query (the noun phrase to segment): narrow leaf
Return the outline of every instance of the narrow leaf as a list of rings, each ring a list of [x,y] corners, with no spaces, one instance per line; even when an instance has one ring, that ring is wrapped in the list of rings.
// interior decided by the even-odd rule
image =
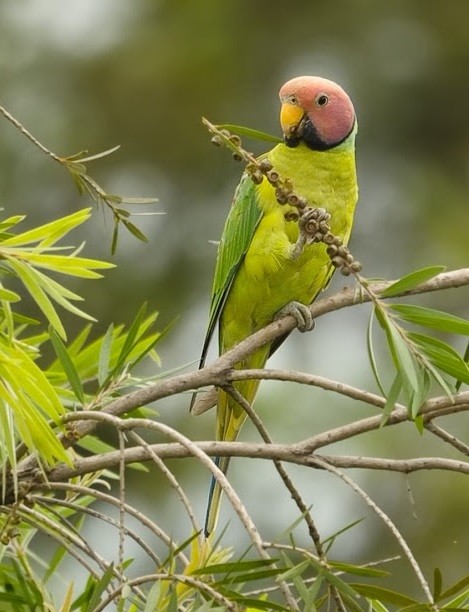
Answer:
[[[114,255],[116,251],[118,240],[118,235],[119,225],[118,221],[116,221],[114,227],[111,245],[111,254]]]
[[[469,575],[468,575],[458,581],[450,587],[443,592],[440,596],[440,600],[445,599],[454,595],[455,595],[464,588],[469,585]]]
[[[433,597],[435,602],[438,602],[440,600],[442,591],[442,576],[441,572],[439,568],[435,568],[433,574]]]
[[[122,199],[122,203],[127,204],[153,204],[159,202],[158,198],[144,197],[123,197]],[[164,214],[162,213],[157,213],[160,214]]]
[[[197,568],[191,572],[191,575],[206,575],[222,573],[225,574],[237,572],[245,572],[261,568],[265,568],[271,565],[277,561],[277,559],[256,559],[258,560],[238,561],[207,565],[201,568]]]
[[[236,125],[230,124],[222,124],[215,126],[219,129],[225,129],[235,134],[246,136],[253,139],[276,143],[284,142],[280,138],[261,131],[243,126]]]
[[[388,325],[386,332],[390,349],[396,368],[401,375],[403,388],[407,393],[408,397],[411,397],[413,392],[419,391],[419,383],[416,368],[417,367],[407,344],[393,321],[386,316]]]
[[[30,244],[41,241],[43,246],[49,246],[71,230],[85,221],[91,216],[91,208],[85,208],[69,215],[25,232],[11,237],[3,242],[1,246],[10,246],[8,247]]]
[[[88,162],[108,156],[120,149],[121,145],[118,145],[114,147],[104,151],[90,156],[77,159],[80,163]]]
[[[469,335],[469,321],[457,316],[441,311],[420,306],[405,304],[391,304],[390,306],[394,311],[398,313],[400,317],[408,322],[422,326],[442,331],[464,335]]]
[[[333,568],[339,571],[344,572],[349,574],[366,576],[373,577],[381,577],[390,575],[390,572],[383,570],[371,567],[358,566],[350,564],[337,561],[332,561],[328,560],[328,564]]]
[[[409,336],[421,349],[435,366],[457,379],[469,384],[469,366],[457,352],[448,344],[436,338],[422,334],[410,333]]]
[[[134,345],[140,334],[140,327],[144,319],[147,307],[147,303],[145,302],[140,309],[129,330],[126,335],[124,344],[117,360],[117,363],[113,371],[113,374],[123,366]]]
[[[30,294],[50,323],[62,338],[66,338],[65,330],[52,304],[41,287],[38,282],[37,275],[34,270],[22,262],[13,259],[9,259],[9,263],[11,267],[16,273]]]
[[[99,356],[98,369],[98,382],[101,388],[108,376],[111,351],[113,334],[114,332],[114,326],[111,322],[102,340],[100,352]]]
[[[0,287],[0,300],[10,302],[17,302],[21,300],[20,296],[15,292],[9,290],[2,287],[1,289]]]
[[[77,371],[64,343],[52,327],[50,327],[49,330],[50,338],[57,356],[61,364],[76,397],[82,405],[85,403],[85,397],[81,381]]]
[[[403,277],[391,285],[381,293],[380,297],[387,298],[392,297],[410,290],[434,277],[445,270],[446,266],[433,266],[417,270]]]
[[[90,601],[89,601],[87,609],[92,610],[100,604],[101,597],[105,590],[109,585],[114,573],[114,565],[111,563],[107,568],[99,581],[95,584]]]
[[[383,409],[383,414],[380,423],[380,427],[383,427],[387,422],[392,411],[393,410],[402,389],[402,378],[399,372],[398,372],[395,377],[387,397],[385,405]]]
[[[366,597],[394,604],[400,606],[413,605],[418,603],[417,601],[407,596],[389,589],[370,584],[362,584],[354,583],[349,585],[358,593]]]
[[[143,232],[132,223],[126,219],[122,219],[122,222],[131,234],[141,241],[145,242],[149,242],[148,241],[147,237],[143,234]]]
[[[386,395],[379,375],[377,363],[373,347],[373,323],[374,317],[372,312],[370,317],[367,329],[367,348],[368,356],[374,377],[379,389],[384,397]]]

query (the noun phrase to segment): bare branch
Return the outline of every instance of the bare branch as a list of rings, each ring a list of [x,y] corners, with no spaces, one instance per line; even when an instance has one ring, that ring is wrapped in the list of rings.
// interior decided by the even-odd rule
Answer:
[[[213,465],[208,456],[232,456],[258,458],[290,462],[301,465],[311,465],[314,461],[313,452],[319,448],[380,427],[381,419],[379,415],[357,421],[293,444],[267,444],[236,442],[191,442],[191,449],[181,443],[155,444],[125,449],[123,455],[126,463],[145,461],[157,455],[160,459],[179,458],[202,454],[203,458],[202,462],[213,474]],[[331,464],[342,467],[391,470],[409,473],[416,470],[445,469],[462,473],[469,473],[469,466],[467,462],[441,458],[423,458],[404,460],[356,457],[326,457]],[[77,459],[73,467],[60,465],[49,472],[48,477],[50,482],[64,481],[76,476],[113,467],[119,464],[121,457],[120,450],[99,455]],[[129,419],[121,420],[106,414],[93,412],[72,413],[68,415],[67,421],[78,419],[90,419],[109,422],[124,429],[145,428],[163,430],[166,426],[144,419]],[[435,419],[435,406],[450,405],[455,413],[461,406],[468,410],[469,392],[463,392],[452,398],[436,398],[427,402],[422,409],[424,416],[428,413]],[[409,420],[409,415],[405,408],[399,407],[392,412],[385,427]]]
[[[392,521],[382,509],[370,498],[366,492],[362,489],[351,479],[326,461],[316,458],[317,465],[339,477],[343,481],[356,492],[375,513],[381,518],[384,523],[391,531],[396,540],[399,544],[410,563],[421,585],[427,599],[430,605],[434,606],[434,601],[428,584],[415,558],[406,541]]]
[[[319,533],[317,529],[311,514],[308,508],[294,484],[279,460],[273,459],[274,466],[283,482],[304,518],[308,528],[309,533],[312,539],[318,554],[321,558],[325,559],[324,551]],[[239,404],[245,411],[258,430],[265,443],[269,445],[273,443],[261,420],[246,400],[238,390],[231,386],[227,386],[226,390]]]
[[[456,437],[437,425],[431,421],[428,421],[425,425],[426,429],[465,455],[469,457],[469,446],[460,440]]]
[[[220,386],[229,382],[228,374],[235,364],[241,361],[251,354],[260,347],[293,330],[296,324],[294,317],[289,315],[270,324],[243,341],[234,348],[221,356],[210,365],[196,372],[181,374],[159,382],[146,388],[137,390],[113,401],[106,406],[102,410],[110,414],[117,416],[165,397],[211,385]],[[441,274],[411,290],[401,295],[410,295],[469,285],[469,267]],[[316,318],[337,310],[358,304],[356,288],[347,288],[338,293],[313,303],[310,308],[312,316]],[[81,437],[89,433],[96,425],[91,422],[76,425],[74,436]],[[385,282],[370,283],[370,287],[375,293],[379,293],[392,284],[394,280]],[[366,295],[362,295],[359,302],[367,302],[371,299]]]

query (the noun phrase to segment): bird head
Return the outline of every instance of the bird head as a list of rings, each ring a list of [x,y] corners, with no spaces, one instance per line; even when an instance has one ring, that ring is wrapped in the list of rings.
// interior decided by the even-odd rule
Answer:
[[[354,107],[347,93],[333,81],[324,78],[312,76],[302,76],[290,80],[282,86],[279,93],[281,104],[280,120],[285,142],[289,146],[294,147],[303,141],[310,149],[324,151],[332,148],[342,143],[351,134],[354,129],[356,121]]]

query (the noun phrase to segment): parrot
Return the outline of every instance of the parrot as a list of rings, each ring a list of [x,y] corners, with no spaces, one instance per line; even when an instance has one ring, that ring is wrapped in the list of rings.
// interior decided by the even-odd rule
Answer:
[[[329,283],[334,269],[324,243],[306,244],[300,254],[292,255],[300,232],[298,223],[289,221],[286,212],[296,210],[277,201],[274,187],[264,178],[255,182],[245,171],[236,190],[218,247],[207,330],[199,366],[204,366],[210,342],[218,323],[219,354],[223,354],[279,316],[293,313],[300,331],[311,330],[314,324],[308,306]],[[280,89],[280,123],[284,139],[257,160],[267,159],[280,176],[291,181],[295,194],[304,197],[312,208],[321,207],[331,215],[329,223],[333,234],[347,245],[351,233],[358,196],[355,157],[355,140],[357,132],[357,121],[353,104],[347,93],[336,82],[317,76],[300,76],[289,80]],[[235,441],[246,418],[244,409],[224,390],[214,388],[201,397],[192,397],[191,414],[199,414],[216,405],[216,439],[222,441]],[[214,531],[218,519],[222,490],[216,480],[212,478],[204,530],[206,539]],[[234,367],[241,369],[263,368],[267,360],[284,340],[286,336],[258,349]],[[251,406],[258,390],[260,380],[235,381],[234,386]],[[224,474],[228,470],[229,457],[219,457],[214,460]]]

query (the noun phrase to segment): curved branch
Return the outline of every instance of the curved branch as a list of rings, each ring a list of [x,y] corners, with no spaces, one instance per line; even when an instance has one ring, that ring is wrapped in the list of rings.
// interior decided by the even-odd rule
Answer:
[[[380,427],[381,416],[358,421],[294,444],[271,444],[236,442],[192,442],[189,449],[187,444],[175,443],[152,444],[147,447],[140,446],[126,449],[123,454],[119,451],[113,451],[96,456],[77,459],[73,467],[60,464],[47,475],[50,482],[62,482],[73,477],[115,466],[123,459],[126,463],[145,461],[157,456],[162,459],[181,458],[192,456],[202,457],[202,463],[213,473],[213,465],[207,456],[233,456],[279,460],[302,465],[311,465],[317,456],[312,452],[322,446]],[[352,457],[326,457],[331,464],[341,467],[391,470],[409,473],[416,470],[445,469],[462,473],[469,473],[469,463],[443,458],[421,458],[405,460],[395,460],[376,458]],[[145,419],[127,419],[123,420],[100,413],[90,412],[69,414],[67,420],[88,418],[95,421],[106,421],[127,430],[138,428],[161,429],[161,425]],[[409,419],[407,411],[400,407],[391,414],[386,426]],[[441,397],[427,402],[427,410],[434,410],[435,404],[439,404]],[[459,394],[456,399],[467,396],[469,392]],[[457,411],[457,405],[452,408]]]
[[[289,315],[266,326],[217,359],[213,363],[198,371],[179,375],[158,382],[150,386],[134,391],[116,399],[101,408],[100,413],[118,416],[163,398],[207,386],[222,386],[242,375],[233,371],[234,365],[244,359],[260,347],[291,331],[295,326],[295,318]],[[317,318],[325,314],[370,300],[369,296],[365,295],[358,296],[355,288],[347,288],[337,293],[313,303],[310,308],[312,316]],[[401,295],[410,295],[469,285],[469,267],[449,272],[445,272]],[[328,432],[312,439],[313,446],[305,450],[310,452],[316,448],[345,438],[339,434],[344,433],[346,438],[376,428],[376,421],[358,421],[354,429],[349,425],[334,432]],[[90,433],[96,426],[96,421],[79,417],[85,412],[75,413],[76,419],[72,430],[63,440],[64,446],[71,446],[79,439]],[[382,406],[382,398],[360,391],[339,383],[333,383],[329,388],[376,406]],[[37,460],[32,454],[18,465],[18,474],[29,475],[37,469]],[[445,408],[435,405],[435,414],[425,414],[426,422],[442,414],[455,411],[452,406],[447,404],[447,398],[443,398],[446,402]],[[320,378],[301,374],[297,375],[297,381],[325,387],[325,381],[320,382]],[[392,413],[387,425],[406,420],[407,410],[399,408]],[[369,284],[375,293],[382,291],[394,281]],[[14,498],[14,492],[8,491],[5,499]],[[63,421],[70,423],[70,413]],[[300,381],[302,376],[308,377]],[[372,418],[380,420],[380,416]],[[289,379],[294,380],[293,374]],[[272,374],[266,374],[266,378]]]
[[[289,315],[273,322],[244,340],[235,347],[218,358],[210,365],[196,372],[181,374],[159,382],[143,389],[139,389],[113,401],[106,406],[102,410],[110,414],[117,416],[160,399],[186,391],[212,385],[221,386],[229,381],[227,375],[236,363],[241,361],[254,352],[260,347],[293,330],[296,324],[295,318]],[[350,287],[328,297],[316,301],[310,307],[312,317],[317,318],[331,312],[347,307],[371,301],[367,295],[358,296],[354,287]],[[469,267],[441,274],[409,291],[404,292],[400,295],[411,295],[469,285]],[[77,425],[74,434],[80,437],[90,432],[96,426],[91,422]],[[395,281],[384,282],[370,283],[370,288],[375,292],[380,293]]]

